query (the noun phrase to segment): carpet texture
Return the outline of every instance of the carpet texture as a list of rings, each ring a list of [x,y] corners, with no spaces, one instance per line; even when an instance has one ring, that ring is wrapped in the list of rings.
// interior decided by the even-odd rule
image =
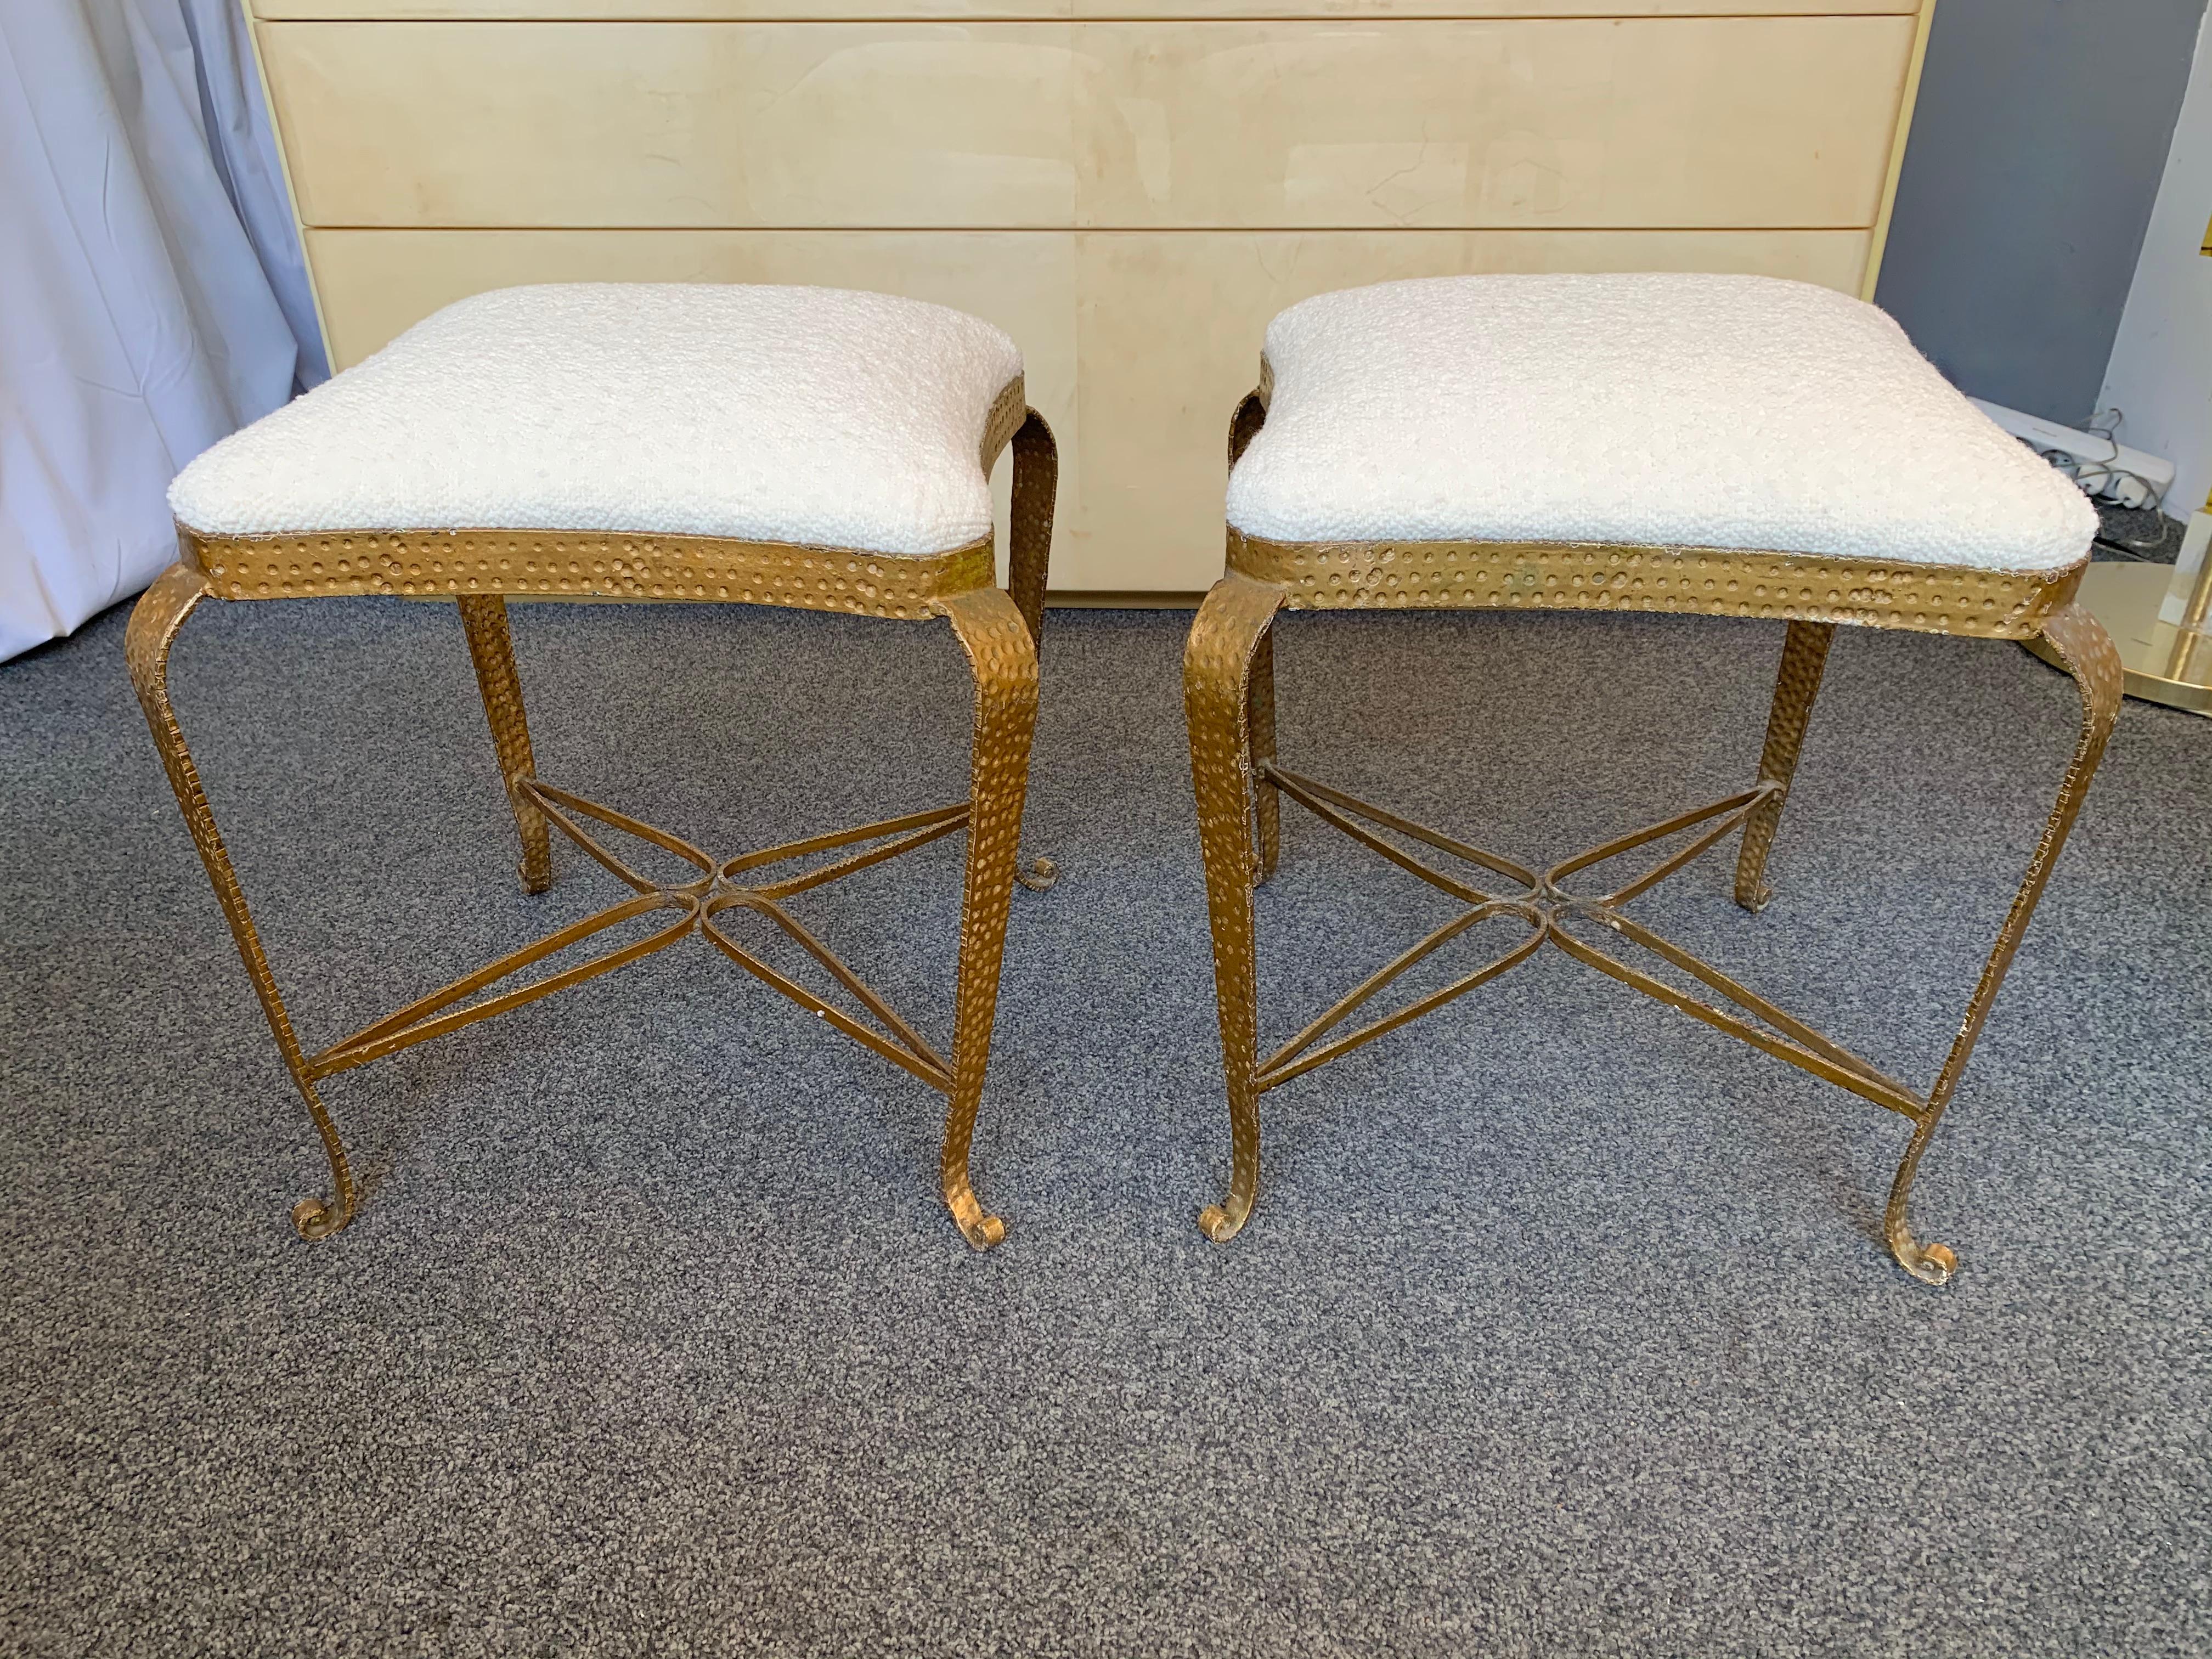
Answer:
[[[2165,1655],[2212,1651],[2212,1270],[2210,722],[2133,702],[1918,1188],[1917,1228],[1961,1258],[1947,1289],[1908,1280],[1877,1238],[1904,1122],[1547,953],[1438,1016],[1267,1097],[1261,1207],[1228,1247],[1195,1231],[1227,1165],[1204,905],[1180,715],[1181,613],[1054,612],[1027,842],[1066,871],[1049,894],[1018,891],[975,1176],[1008,1241],[971,1254],[934,1192],[939,1098],[766,991],[699,942],[328,1085],[370,1196],[348,1233],[309,1248],[285,1218],[325,1177],[125,682],[121,610],[0,673],[0,1650],[30,1655]],[[611,879],[565,850],[551,894],[526,898],[457,617],[447,606],[369,600],[204,608],[176,652],[176,699],[296,1020],[315,1046],[609,898]],[[1911,1081],[1931,1079],[2041,820],[2075,727],[2069,683],[2010,645],[1842,631],[1759,917],[1732,906],[1722,855],[1638,902],[1640,914]],[[1749,781],[1781,629],[1653,617],[1345,615],[1286,619],[1279,651],[1286,761],[1515,857],[1552,858]],[[942,627],[709,608],[517,605],[514,629],[544,775],[729,853],[964,793],[965,673]],[[1443,914],[1439,898],[1287,805],[1285,872],[1261,898],[1265,1035],[1279,1036]],[[947,1030],[959,841],[800,903],[935,1038]]]

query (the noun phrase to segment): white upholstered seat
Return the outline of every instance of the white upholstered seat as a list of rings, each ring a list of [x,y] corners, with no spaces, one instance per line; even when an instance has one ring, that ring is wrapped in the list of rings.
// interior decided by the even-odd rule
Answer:
[[[1399,282],[1319,295],[1279,313],[1266,333],[1273,387],[1266,422],[1231,473],[1228,520],[1246,534],[1273,541],[1485,540],[1705,546],[2023,571],[2064,568],[2086,558],[2097,520],[2080,491],[1972,408],[1877,308],[1809,284],[1757,276],[1658,274],[1471,276]]]
[[[696,535],[918,556],[950,551],[992,534],[992,499],[979,453],[994,402],[1023,373],[1018,349],[1001,331],[956,310],[880,295],[810,288],[679,284],[576,284],[507,289],[463,300],[416,325],[374,356],[202,454],[175,479],[169,501],[179,522],[206,535],[240,535],[377,530],[512,528]]]

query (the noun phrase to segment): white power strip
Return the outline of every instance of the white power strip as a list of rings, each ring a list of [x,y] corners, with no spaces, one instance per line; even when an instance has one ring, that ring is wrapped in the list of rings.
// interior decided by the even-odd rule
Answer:
[[[2160,501],[2176,476],[2173,464],[2160,457],[2121,446],[2098,434],[2085,433],[1978,398],[1968,399],[1999,427],[2044,453],[2056,452],[2070,458],[2074,478],[2087,495],[2107,498],[2125,507],[2143,507]]]

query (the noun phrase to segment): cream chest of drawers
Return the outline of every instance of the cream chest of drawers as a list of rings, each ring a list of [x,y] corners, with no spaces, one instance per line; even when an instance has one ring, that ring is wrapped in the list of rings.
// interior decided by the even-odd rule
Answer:
[[[1766,272],[1870,291],[1933,0],[248,0],[333,362],[347,366],[448,301],[511,283],[588,279],[812,282],[893,291],[964,307],[1006,327],[1025,350],[1031,397],[1059,432],[1063,456],[1055,588],[1194,592],[1219,574],[1225,420],[1253,379],[1266,319],[1308,294],[1384,277],[1481,270],[1702,269]]]

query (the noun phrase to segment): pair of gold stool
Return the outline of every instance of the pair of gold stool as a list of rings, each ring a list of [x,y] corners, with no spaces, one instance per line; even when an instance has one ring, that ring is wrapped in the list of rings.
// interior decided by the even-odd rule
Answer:
[[[1261,383],[1231,422],[1227,573],[1202,605],[1186,653],[1186,695],[1233,1144],[1229,1192],[1200,1222],[1219,1242],[1243,1227],[1258,1192],[1260,1095],[1440,1007],[1553,944],[1604,974],[1912,1121],[1886,1216],[1889,1246],[1910,1273],[1940,1283],[1956,1266],[1946,1246],[1915,1240],[1905,1212],[1915,1169],[1959,1080],[2100,755],[2120,698],[2112,643],[2071,599],[2087,552],[2087,507],[1945,387],[1878,312],[1817,289],[1752,277],[1448,278],[1321,295],[1270,326]],[[941,1187],[963,1236],[981,1249],[1005,1235],[973,1194],[967,1158],[988,1056],[1012,886],[1049,880],[1018,854],[1057,467],[1052,434],[1026,403],[1013,343],[971,317],[884,296],[801,289],[583,285],[498,291],[448,307],[368,362],[208,453],[172,490],[183,554],[134,611],[126,654],[160,753],[288,1067],[323,1140],[332,1190],[294,1209],[303,1237],[327,1238],[352,1219],[360,1195],[319,1085],[327,1077],[619,968],[696,933],[754,976],[948,1097]],[[165,668],[173,636],[198,601],[374,592],[456,599],[522,844],[524,886],[546,889],[555,830],[629,889],[632,896],[313,1052],[295,1036],[169,702]],[[1753,908],[1836,623],[2048,642],[2081,688],[2085,717],[2056,805],[1935,1085],[1917,1093],[1631,917],[1628,903],[1740,830],[1735,898]],[[1347,607],[1660,610],[1789,623],[1759,775],[1749,788],[1540,869],[1455,840],[1282,767],[1275,756],[1272,633],[1279,611]],[[727,858],[538,779],[506,620],[507,596],[755,603],[951,623],[974,672],[975,724],[969,799]],[[1465,907],[1265,1056],[1260,1053],[1252,895],[1278,864],[1283,796]],[[953,1041],[943,1054],[785,908],[786,900],[965,830],[969,835]],[[1350,1017],[1416,965],[1482,927],[1510,930],[1508,948],[1449,984],[1349,1031]],[[857,1016],[796,981],[734,936],[735,912],[764,919],[843,988]],[[1008,589],[995,586],[988,472],[1012,448]],[[641,875],[606,840],[609,829],[661,848],[689,872],[678,882]],[[1648,869],[1597,892],[1573,879],[1619,856],[1671,845]],[[1629,962],[1593,934],[1638,946],[1678,980]],[[587,945],[586,960],[527,978],[538,963]]]

